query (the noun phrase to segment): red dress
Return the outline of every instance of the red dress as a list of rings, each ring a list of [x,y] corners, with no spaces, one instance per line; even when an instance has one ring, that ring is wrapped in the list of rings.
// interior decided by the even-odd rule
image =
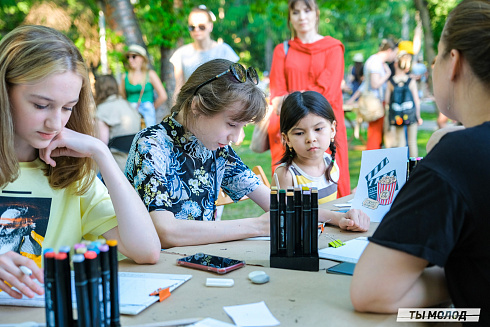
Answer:
[[[335,140],[337,148],[336,161],[340,169],[340,177],[338,185],[338,196],[341,197],[350,194],[350,181],[348,157],[348,146],[345,126],[341,85],[344,73],[344,46],[339,40],[327,36],[322,39],[313,43],[303,44],[299,38],[295,38],[289,41],[289,49],[286,57],[282,43],[275,47],[270,75],[270,98],[286,95],[295,91],[316,91],[322,94],[329,102],[333,108],[337,123]],[[283,157],[284,149],[282,144],[280,131],[279,116],[272,113],[268,130],[272,161],[273,172],[277,166],[277,162]]]

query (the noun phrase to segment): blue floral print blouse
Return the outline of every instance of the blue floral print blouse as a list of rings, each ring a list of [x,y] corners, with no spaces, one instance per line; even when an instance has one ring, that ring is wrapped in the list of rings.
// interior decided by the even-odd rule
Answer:
[[[141,197],[149,212],[156,210],[167,210],[173,212],[178,219],[214,221],[215,204],[220,186],[235,202],[259,187],[260,181],[254,173],[246,166],[229,145],[214,151],[208,149],[191,133],[185,130],[183,126],[175,120],[176,113],[164,119],[161,123],[142,130],[136,136],[131,148],[126,165],[125,174]]]

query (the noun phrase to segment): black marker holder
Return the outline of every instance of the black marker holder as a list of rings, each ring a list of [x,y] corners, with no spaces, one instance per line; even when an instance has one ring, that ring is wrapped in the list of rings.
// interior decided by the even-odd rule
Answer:
[[[274,202],[279,208],[275,211],[271,204],[271,242],[270,268],[277,268],[306,271],[319,271],[318,240],[318,211],[313,210],[309,213],[305,215],[302,209],[304,195],[300,192],[295,192],[295,203],[298,204],[298,194],[301,198],[301,208],[294,207],[294,213],[293,226],[286,224],[284,232],[288,236],[293,235],[293,241],[286,240],[286,248],[281,248],[280,241],[281,230],[280,223],[281,201],[271,201],[272,205]],[[312,208],[318,208],[317,192],[311,199],[310,203]],[[309,221],[309,234],[305,232],[304,224],[305,218]],[[305,246],[304,239],[310,239],[312,246]],[[301,240],[296,239],[300,236]]]

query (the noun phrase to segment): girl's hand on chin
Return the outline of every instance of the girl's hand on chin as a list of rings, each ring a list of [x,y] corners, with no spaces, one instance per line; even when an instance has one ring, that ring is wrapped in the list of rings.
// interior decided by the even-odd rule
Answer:
[[[46,148],[39,150],[39,156],[45,163],[54,167],[57,165],[53,158],[64,156],[75,157],[92,157],[94,152],[95,147],[98,143],[94,137],[85,134],[79,133],[69,129],[64,128],[51,142]]]

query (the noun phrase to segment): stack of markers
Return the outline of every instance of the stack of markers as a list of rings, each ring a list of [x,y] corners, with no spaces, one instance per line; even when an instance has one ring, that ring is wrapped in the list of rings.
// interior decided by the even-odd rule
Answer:
[[[271,267],[311,271],[319,271],[318,246],[318,192],[316,188],[309,189],[307,187],[284,190],[278,190],[277,187],[271,187],[271,194],[270,217],[270,244],[271,248],[270,263]]]
[[[406,180],[408,180],[410,175],[411,174],[412,174],[414,170],[417,165],[423,158],[424,157],[410,157],[407,162],[407,169]]]
[[[61,247],[57,254],[51,248],[44,251],[45,301],[46,315],[46,327],[53,327],[75,326],[82,327],[111,327],[120,326],[119,315],[118,271],[117,250],[117,240],[108,240],[110,241],[80,243],[74,246],[73,262],[77,313],[77,321],[73,317],[70,260],[70,247]]]

